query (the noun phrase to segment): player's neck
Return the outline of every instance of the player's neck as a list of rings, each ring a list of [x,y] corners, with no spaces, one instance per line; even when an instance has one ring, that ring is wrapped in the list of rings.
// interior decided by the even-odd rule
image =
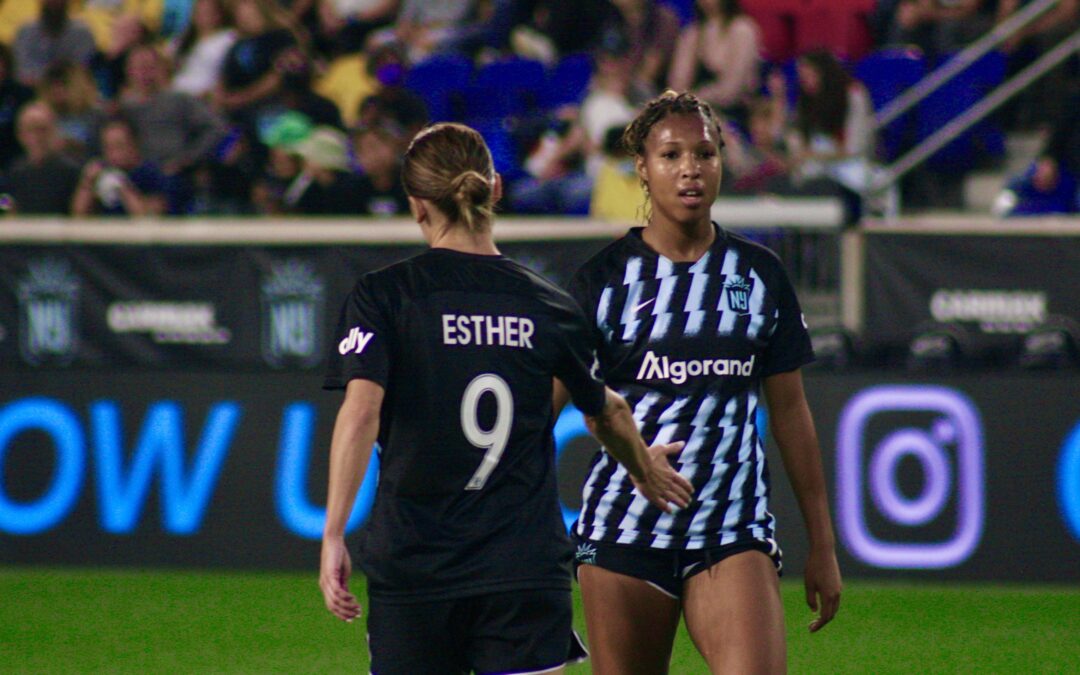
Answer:
[[[438,248],[451,250],[464,253],[483,255],[497,255],[501,254],[496,246],[490,228],[480,232],[470,230],[463,226],[443,228],[433,236],[430,244],[431,248]]]
[[[696,262],[709,250],[715,239],[716,233],[711,221],[706,220],[691,225],[670,222],[653,218],[642,232],[642,239],[657,253],[674,262]]]

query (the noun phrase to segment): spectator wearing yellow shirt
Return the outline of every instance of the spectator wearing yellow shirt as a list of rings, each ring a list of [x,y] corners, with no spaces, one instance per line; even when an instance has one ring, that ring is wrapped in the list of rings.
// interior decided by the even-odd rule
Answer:
[[[99,51],[106,53],[121,51],[126,47],[127,35],[132,31],[131,24],[136,23],[140,24],[151,34],[157,34],[160,28],[164,0],[82,0],[72,4],[72,16],[84,22],[92,32]]]
[[[95,45],[99,51],[109,51],[112,47],[115,23],[120,17],[131,16],[156,33],[160,27],[165,0],[62,0],[60,4],[65,5],[71,18],[80,21],[88,27],[93,37]],[[38,18],[41,7],[50,0],[0,0],[0,42],[11,45],[19,29]]]
[[[38,0],[0,0],[0,43],[11,46],[19,29],[37,19],[40,12],[40,5]]]
[[[646,200],[641,180],[636,171],[633,160],[627,153],[622,143],[623,127],[616,126],[608,129],[604,136],[602,161],[598,169],[590,199],[589,216],[596,219],[618,222],[638,222],[644,219],[642,208]]]

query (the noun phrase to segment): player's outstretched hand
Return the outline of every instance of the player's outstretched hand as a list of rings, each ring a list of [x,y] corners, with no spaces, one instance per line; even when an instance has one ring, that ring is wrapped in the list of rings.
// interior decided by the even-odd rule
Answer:
[[[809,625],[810,632],[816,632],[832,620],[839,608],[842,584],[839,568],[834,549],[830,546],[812,547],[807,559],[804,578],[807,603],[812,611],[818,612],[818,616]]]
[[[343,537],[324,537],[322,544],[319,584],[323,594],[326,607],[333,614],[344,621],[349,622],[361,615],[361,607],[353,594],[348,590],[348,582],[351,571],[351,561]]]
[[[669,455],[677,454],[684,447],[684,442],[681,441],[669,444],[658,444],[648,448],[649,462],[644,480],[633,479],[635,486],[651,503],[667,513],[672,512],[672,504],[681,509],[689,504],[693,495],[693,486],[688,480],[676,471],[668,459]]]

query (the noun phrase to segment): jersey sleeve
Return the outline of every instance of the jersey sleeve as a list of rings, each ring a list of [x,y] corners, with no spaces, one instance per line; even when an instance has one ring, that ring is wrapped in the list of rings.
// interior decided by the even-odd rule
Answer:
[[[590,337],[589,325],[581,311],[568,297],[567,306],[559,319],[558,333],[563,341],[562,357],[555,364],[555,375],[567,388],[576,407],[584,413],[591,416],[599,414],[603,409],[605,401],[605,387],[595,349]]]
[[[764,355],[761,373],[763,377],[795,370],[811,362],[815,359],[804,316],[793,287],[781,264],[777,260],[774,283],[776,290],[777,302],[776,309],[777,313],[775,329],[769,339]]]
[[[584,315],[587,327],[587,336],[593,348],[598,349],[602,346],[603,341],[602,334],[595,320],[598,300],[589,281],[584,269],[577,272],[571,280],[568,286],[567,291]]]
[[[385,308],[379,304],[371,287],[370,277],[366,277],[357,284],[344,302],[329,353],[327,372],[323,384],[324,389],[344,389],[352,379],[368,379],[386,387],[390,369],[390,346],[392,323]]]

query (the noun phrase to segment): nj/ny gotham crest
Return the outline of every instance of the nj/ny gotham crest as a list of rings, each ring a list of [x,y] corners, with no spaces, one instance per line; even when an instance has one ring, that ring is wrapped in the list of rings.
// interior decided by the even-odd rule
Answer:
[[[734,275],[725,282],[724,287],[727,294],[728,306],[734,311],[740,314],[748,314],[750,311],[750,298],[754,283],[752,279],[749,280],[739,275]]]
[[[29,261],[27,273],[18,283],[18,295],[20,310],[19,335],[20,350],[25,361],[32,365],[67,365],[74,360],[78,345],[78,301],[81,282],[71,269],[70,263],[66,259],[50,258]]]
[[[325,280],[317,273],[314,264],[298,259],[291,259],[271,265],[271,271],[263,280],[260,291],[262,322],[262,351],[265,362],[274,367],[283,367],[293,363],[306,367],[314,366],[322,357],[322,341],[321,320],[324,310]]]

